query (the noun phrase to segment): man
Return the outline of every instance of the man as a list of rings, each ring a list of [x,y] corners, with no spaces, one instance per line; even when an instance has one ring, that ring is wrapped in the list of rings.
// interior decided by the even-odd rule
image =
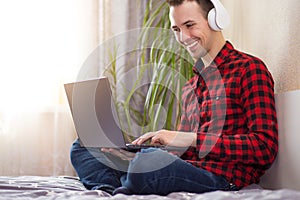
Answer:
[[[236,190],[253,183],[258,183],[260,178],[273,162],[276,156],[278,148],[277,123],[273,90],[274,84],[271,76],[263,62],[257,58],[235,50],[231,44],[224,39],[221,31],[213,29],[207,20],[209,11],[215,7],[209,0],[167,0],[170,6],[170,13],[171,27],[175,34],[177,41],[183,45],[195,60],[194,72],[195,76],[187,82],[183,89],[182,102],[182,113],[180,125],[178,131],[163,130],[147,133],[135,140],[133,144],[141,144],[149,140],[153,143],[188,148],[180,158],[165,151],[151,148],[134,154],[121,150],[109,149],[95,150],[97,149],[88,150],[80,146],[78,141],[73,144],[71,155],[72,163],[84,185],[89,189],[99,189],[114,194],[122,193],[129,194],[155,194],[164,195],[174,192],[182,191],[200,193],[218,190]],[[122,160],[130,160],[124,171],[113,168],[119,164],[118,157]]]

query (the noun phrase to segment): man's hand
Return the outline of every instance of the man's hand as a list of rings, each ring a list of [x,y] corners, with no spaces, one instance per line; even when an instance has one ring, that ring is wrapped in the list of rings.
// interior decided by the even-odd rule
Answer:
[[[134,144],[141,144],[149,140],[151,140],[150,144],[159,144],[177,147],[188,147],[192,146],[196,147],[196,143],[197,135],[196,133],[188,132],[183,132],[164,130],[158,130],[160,131],[153,132],[149,132],[143,135],[132,142]]]
[[[122,159],[122,160],[126,160],[130,161],[134,158],[135,154],[136,153],[129,152],[125,150],[121,149],[111,148],[101,148],[101,150],[102,152],[109,153]]]

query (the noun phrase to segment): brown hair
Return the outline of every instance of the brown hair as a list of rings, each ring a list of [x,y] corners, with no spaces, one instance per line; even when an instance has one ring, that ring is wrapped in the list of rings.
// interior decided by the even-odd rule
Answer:
[[[208,13],[213,7],[214,9],[214,6],[210,0],[166,0],[166,1],[169,5],[170,6],[177,6],[181,5],[184,1],[196,1],[200,6],[204,12],[204,17],[208,18],[207,17]]]

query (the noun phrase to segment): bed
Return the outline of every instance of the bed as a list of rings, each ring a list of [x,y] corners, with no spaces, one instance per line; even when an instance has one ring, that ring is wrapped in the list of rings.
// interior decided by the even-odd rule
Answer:
[[[299,157],[299,126],[300,100],[300,90],[299,90],[276,95],[277,110],[279,125],[279,139],[280,137],[279,153],[275,162],[271,168],[262,178],[260,185],[251,185],[239,191],[231,192],[218,191],[201,194],[188,193],[182,192],[172,193],[164,197],[156,195],[136,195],[128,196],[120,194],[113,196],[101,191],[92,191],[86,190],[77,177],[69,176],[19,176],[15,177],[11,176],[0,176],[0,200],[16,200],[25,199],[30,200],[34,199],[43,200],[60,200],[64,199],[69,200],[92,200],[96,199],[100,200],[109,199],[126,199],[131,200],[151,199],[158,200],[162,199],[167,200],[169,199],[182,200],[186,199],[191,200],[235,200],[239,199],[250,200],[300,200],[300,173],[299,169],[300,165],[299,159],[294,159]],[[264,188],[273,188],[267,189]]]
[[[120,194],[112,196],[105,192],[101,191],[92,191],[85,189],[77,177],[63,176],[52,177],[34,176],[20,176],[16,177],[2,176],[0,178],[0,200],[16,200],[25,199],[29,200],[33,199],[44,200],[60,200],[64,199],[69,200],[78,200],[85,199],[83,200],[126,199],[130,200],[149,199],[159,200],[163,199],[166,200],[170,199],[175,200],[191,199],[196,200],[230,200],[241,199],[254,200],[281,199],[300,200],[300,191],[287,189],[271,190],[262,189],[259,185],[252,185],[239,191],[233,192],[216,191],[202,194],[198,194],[181,192],[172,193],[166,196],[150,195],[134,195],[128,196]]]

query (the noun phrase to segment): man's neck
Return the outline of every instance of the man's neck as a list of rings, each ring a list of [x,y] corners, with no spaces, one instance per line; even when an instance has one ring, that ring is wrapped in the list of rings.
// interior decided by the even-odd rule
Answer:
[[[214,44],[213,44],[211,49],[209,51],[202,59],[205,67],[209,66],[213,61],[224,46],[226,43],[226,41],[223,36],[221,32],[217,32],[218,36],[214,41]]]

